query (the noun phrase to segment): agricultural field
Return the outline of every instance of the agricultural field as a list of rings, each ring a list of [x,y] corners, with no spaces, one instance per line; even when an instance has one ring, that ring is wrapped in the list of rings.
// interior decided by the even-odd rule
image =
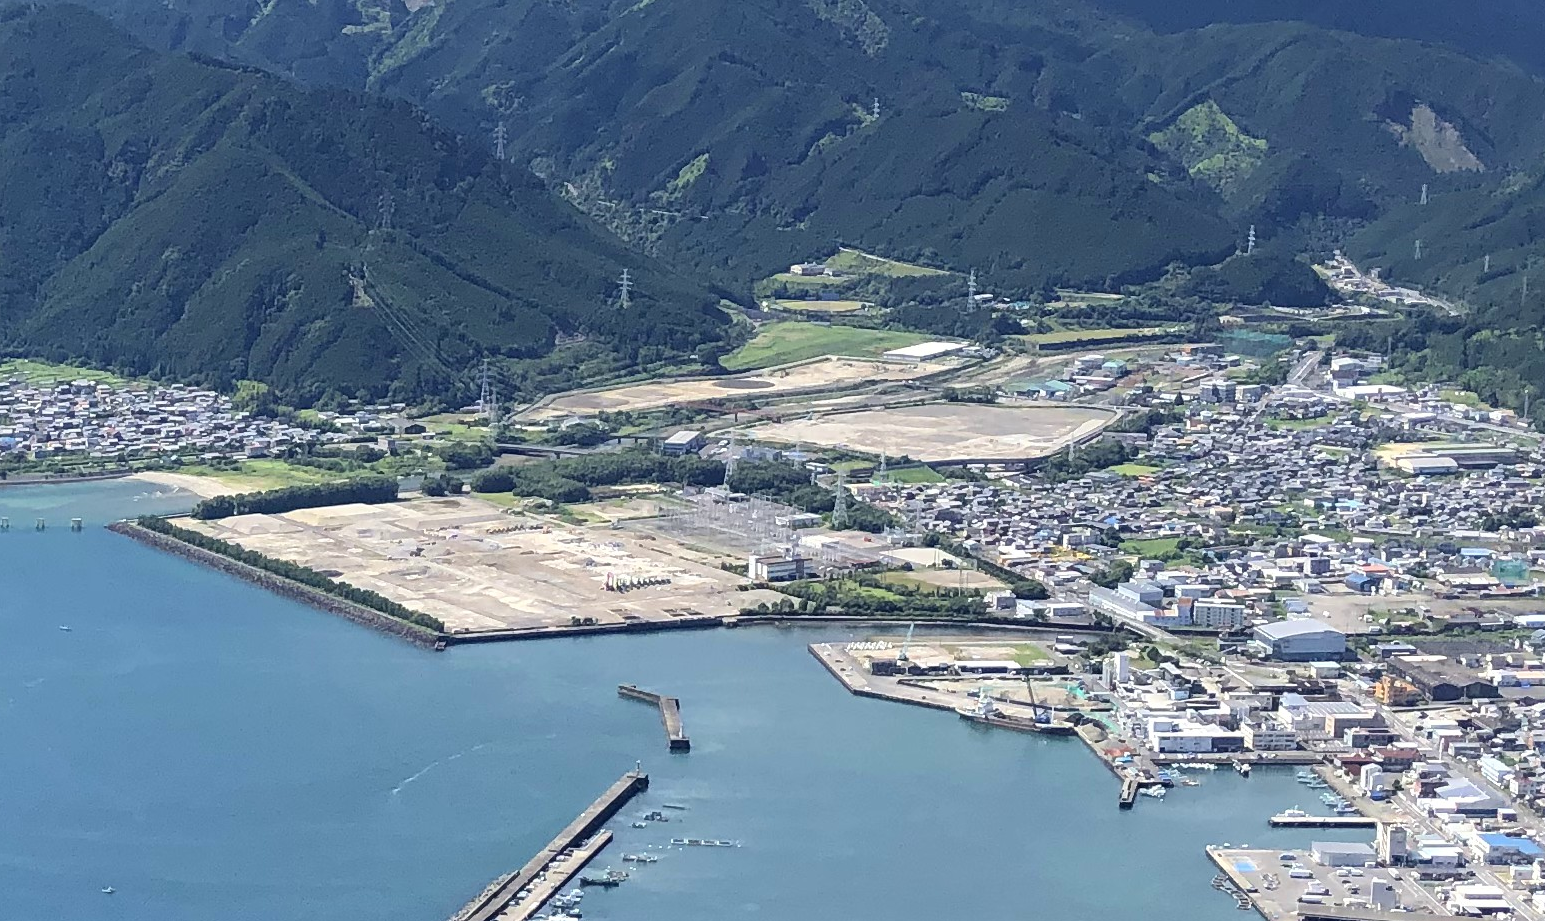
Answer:
[[[927,484],[945,482],[946,478],[928,466],[907,467],[887,470],[887,475],[892,482],[908,484]]]
[[[824,262],[828,267],[851,275],[882,275],[896,277],[948,275],[947,271],[884,258],[853,249],[844,247]]]
[[[1178,553],[1180,538],[1151,538],[1147,539],[1121,541],[1119,548],[1122,552],[1136,554],[1144,558],[1157,557]]]
[[[873,357],[890,350],[932,340],[938,338],[919,333],[806,323],[798,321],[779,321],[762,326],[756,337],[734,352],[723,357],[719,363],[728,370],[737,371],[771,367],[824,356]]]
[[[49,387],[78,380],[85,380],[120,387],[130,384],[131,380],[110,372],[28,359],[0,360],[0,381],[18,377],[33,387]]]
[[[1162,335],[1175,331],[1171,327],[1147,327],[1142,328],[1118,329],[1114,328],[1100,329],[1067,329],[1010,337],[1035,345],[1080,342],[1096,344],[1102,341],[1119,340],[1141,337]]]
[[[813,313],[848,313],[855,312],[875,306],[866,302],[854,300],[779,300],[775,302],[777,308],[793,311]]]

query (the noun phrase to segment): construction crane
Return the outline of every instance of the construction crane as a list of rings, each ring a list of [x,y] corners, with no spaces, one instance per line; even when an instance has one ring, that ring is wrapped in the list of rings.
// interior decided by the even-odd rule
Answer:
[[[913,633],[915,626],[915,622],[909,624],[909,629],[897,657],[897,662],[898,668],[904,668],[909,665],[908,650],[913,637]]]
[[[1033,723],[1041,725],[1050,725],[1053,720],[1052,710],[1049,706],[1039,703],[1035,694],[1031,678],[1027,673],[1025,681]]]

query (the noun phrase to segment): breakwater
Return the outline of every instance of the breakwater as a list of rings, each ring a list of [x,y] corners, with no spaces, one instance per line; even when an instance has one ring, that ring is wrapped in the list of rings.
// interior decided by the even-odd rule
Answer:
[[[667,737],[669,750],[673,752],[690,752],[690,741],[684,732],[680,714],[680,702],[678,698],[661,695],[646,691],[632,685],[620,685],[618,689],[619,696],[652,704],[658,708]]]
[[[500,877],[451,917],[450,921],[493,921],[496,917],[520,921],[532,915],[610,841],[610,834],[600,828],[636,795],[649,787],[648,774],[635,770],[626,773],[529,861],[518,870]]]
[[[443,648],[443,637],[429,630],[395,619],[375,610],[202,548],[193,546],[171,536],[147,529],[132,521],[124,520],[108,524],[108,530],[158,549],[223,572],[264,588],[280,596],[298,601],[356,623],[428,648]]]

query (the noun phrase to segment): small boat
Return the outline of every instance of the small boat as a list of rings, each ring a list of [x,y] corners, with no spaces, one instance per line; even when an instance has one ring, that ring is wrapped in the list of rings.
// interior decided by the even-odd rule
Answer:
[[[643,821],[635,821],[630,824],[634,828],[648,828],[648,823]]]
[[[104,886],[100,891],[104,894],[112,894],[116,891],[114,887],[110,886]]]
[[[72,627],[65,625],[59,625],[58,629],[63,632],[72,632]]]
[[[1182,778],[1180,782],[1184,786],[1195,787],[1200,786],[1200,782],[1194,779],[1188,777],[1186,778]]]
[[[1290,809],[1285,810],[1279,814],[1278,818],[1308,818],[1308,813],[1301,809],[1295,807]]]
[[[1162,799],[1165,797],[1165,789],[1161,786],[1147,786],[1141,788],[1140,792],[1145,795],[1155,798]]]
[[[676,810],[685,810],[689,808],[686,805],[669,803],[662,804],[664,808]]]

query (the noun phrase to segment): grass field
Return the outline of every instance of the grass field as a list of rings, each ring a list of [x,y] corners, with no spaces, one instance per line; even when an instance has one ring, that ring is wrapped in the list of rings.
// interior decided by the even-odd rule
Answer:
[[[1139,477],[1159,472],[1163,468],[1134,463],[1125,463],[1108,468],[1109,472],[1124,476]]]
[[[1299,419],[1295,420],[1285,419],[1272,419],[1267,422],[1268,427],[1277,430],[1310,430],[1322,427],[1330,423],[1331,419],[1329,415],[1308,419]]]
[[[203,465],[193,465],[177,468],[176,472],[213,478],[236,489],[248,491],[259,491],[298,485],[305,485],[335,481],[351,475],[291,464],[275,459],[254,459],[241,462],[236,468],[219,468]]]
[[[423,417],[415,420],[431,431],[448,438],[464,441],[484,441],[491,440],[492,434],[486,425],[481,423],[473,425],[474,417],[449,413]]]
[[[1071,342],[1083,342],[1096,343],[1102,341],[1123,339],[1132,337],[1155,336],[1171,332],[1171,328],[1159,327],[1116,329],[1069,329],[1011,337],[1033,344],[1055,344]]]
[[[1123,552],[1136,554],[1145,558],[1177,553],[1180,538],[1154,538],[1150,539],[1122,541],[1119,548]]]
[[[945,478],[928,466],[917,466],[897,469],[888,469],[887,474],[891,481],[899,483],[920,484],[945,482]]]
[[[109,372],[25,359],[0,360],[0,380],[7,380],[18,376],[31,386],[52,386],[77,380],[85,380],[117,386],[122,386],[131,383],[127,378]]]
[[[731,371],[750,370],[826,356],[873,357],[890,350],[930,340],[934,337],[916,333],[811,324],[798,321],[779,321],[763,326],[755,338],[739,349],[721,359],[722,366]]]
[[[834,269],[851,274],[885,275],[894,277],[944,275],[950,274],[943,270],[887,259],[850,248],[841,248],[838,253],[827,259],[824,264]]]
[[[780,300],[776,302],[778,308],[794,311],[817,313],[842,313],[855,312],[874,305],[865,302],[853,300]]]

